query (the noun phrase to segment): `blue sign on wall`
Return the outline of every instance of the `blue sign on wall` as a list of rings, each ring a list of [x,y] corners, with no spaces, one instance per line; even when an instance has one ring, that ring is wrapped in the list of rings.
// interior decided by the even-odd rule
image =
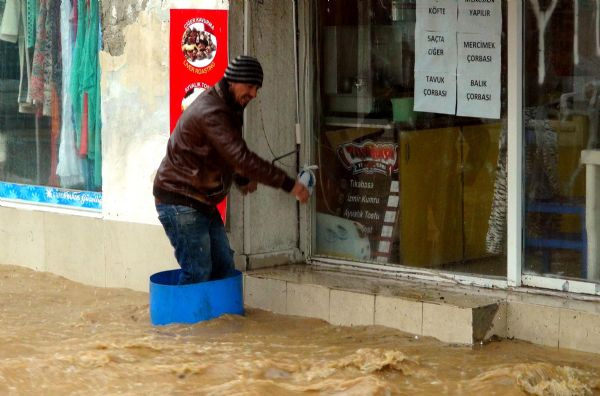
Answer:
[[[102,208],[102,192],[79,191],[50,187],[29,185],[25,185],[13,183],[0,182],[0,199],[28,203],[49,205],[100,211]]]

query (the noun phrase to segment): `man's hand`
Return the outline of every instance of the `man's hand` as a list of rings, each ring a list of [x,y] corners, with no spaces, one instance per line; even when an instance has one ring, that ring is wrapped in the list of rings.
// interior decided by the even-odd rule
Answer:
[[[247,184],[239,187],[240,190],[243,195],[247,195],[247,194],[255,192],[257,189],[257,182],[255,181],[251,181]]]
[[[304,184],[303,184],[298,181],[296,181],[294,186],[290,193],[293,194],[300,203],[305,203],[307,202],[310,195],[308,190]]]

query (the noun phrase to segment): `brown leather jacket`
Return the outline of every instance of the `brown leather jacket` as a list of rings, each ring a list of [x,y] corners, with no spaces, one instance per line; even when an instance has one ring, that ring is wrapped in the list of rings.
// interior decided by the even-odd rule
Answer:
[[[243,110],[233,99],[228,90],[228,83],[222,79],[217,85],[202,94],[182,113],[168,142],[166,154],[159,167],[154,180],[154,194],[159,202],[179,204],[190,198],[203,204],[213,206],[225,198],[235,177],[241,176],[251,180],[290,192],[295,182],[282,170],[250,151],[242,137],[242,118]]]

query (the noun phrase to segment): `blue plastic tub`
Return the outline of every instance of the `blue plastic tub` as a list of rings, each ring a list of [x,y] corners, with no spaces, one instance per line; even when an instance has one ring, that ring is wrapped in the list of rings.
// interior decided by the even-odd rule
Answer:
[[[234,275],[224,279],[184,285],[177,285],[181,269],[155,273],[150,278],[150,301],[149,306],[152,325],[164,325],[172,323],[194,323],[215,318],[224,314],[244,314],[243,300],[242,273],[236,270]]]

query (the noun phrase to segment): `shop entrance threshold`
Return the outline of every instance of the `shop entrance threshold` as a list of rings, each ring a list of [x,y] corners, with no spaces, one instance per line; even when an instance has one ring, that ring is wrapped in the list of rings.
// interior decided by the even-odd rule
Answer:
[[[338,271],[312,264],[296,264],[246,271],[244,278],[244,296],[246,306],[282,314],[321,319],[335,325],[348,326],[380,325],[393,328],[419,336],[429,336],[448,343],[471,345],[490,341],[496,338],[513,338],[547,346],[596,353],[600,354],[600,298],[566,293],[520,289],[500,290],[455,284],[406,279],[393,279],[378,277],[358,271]]]

